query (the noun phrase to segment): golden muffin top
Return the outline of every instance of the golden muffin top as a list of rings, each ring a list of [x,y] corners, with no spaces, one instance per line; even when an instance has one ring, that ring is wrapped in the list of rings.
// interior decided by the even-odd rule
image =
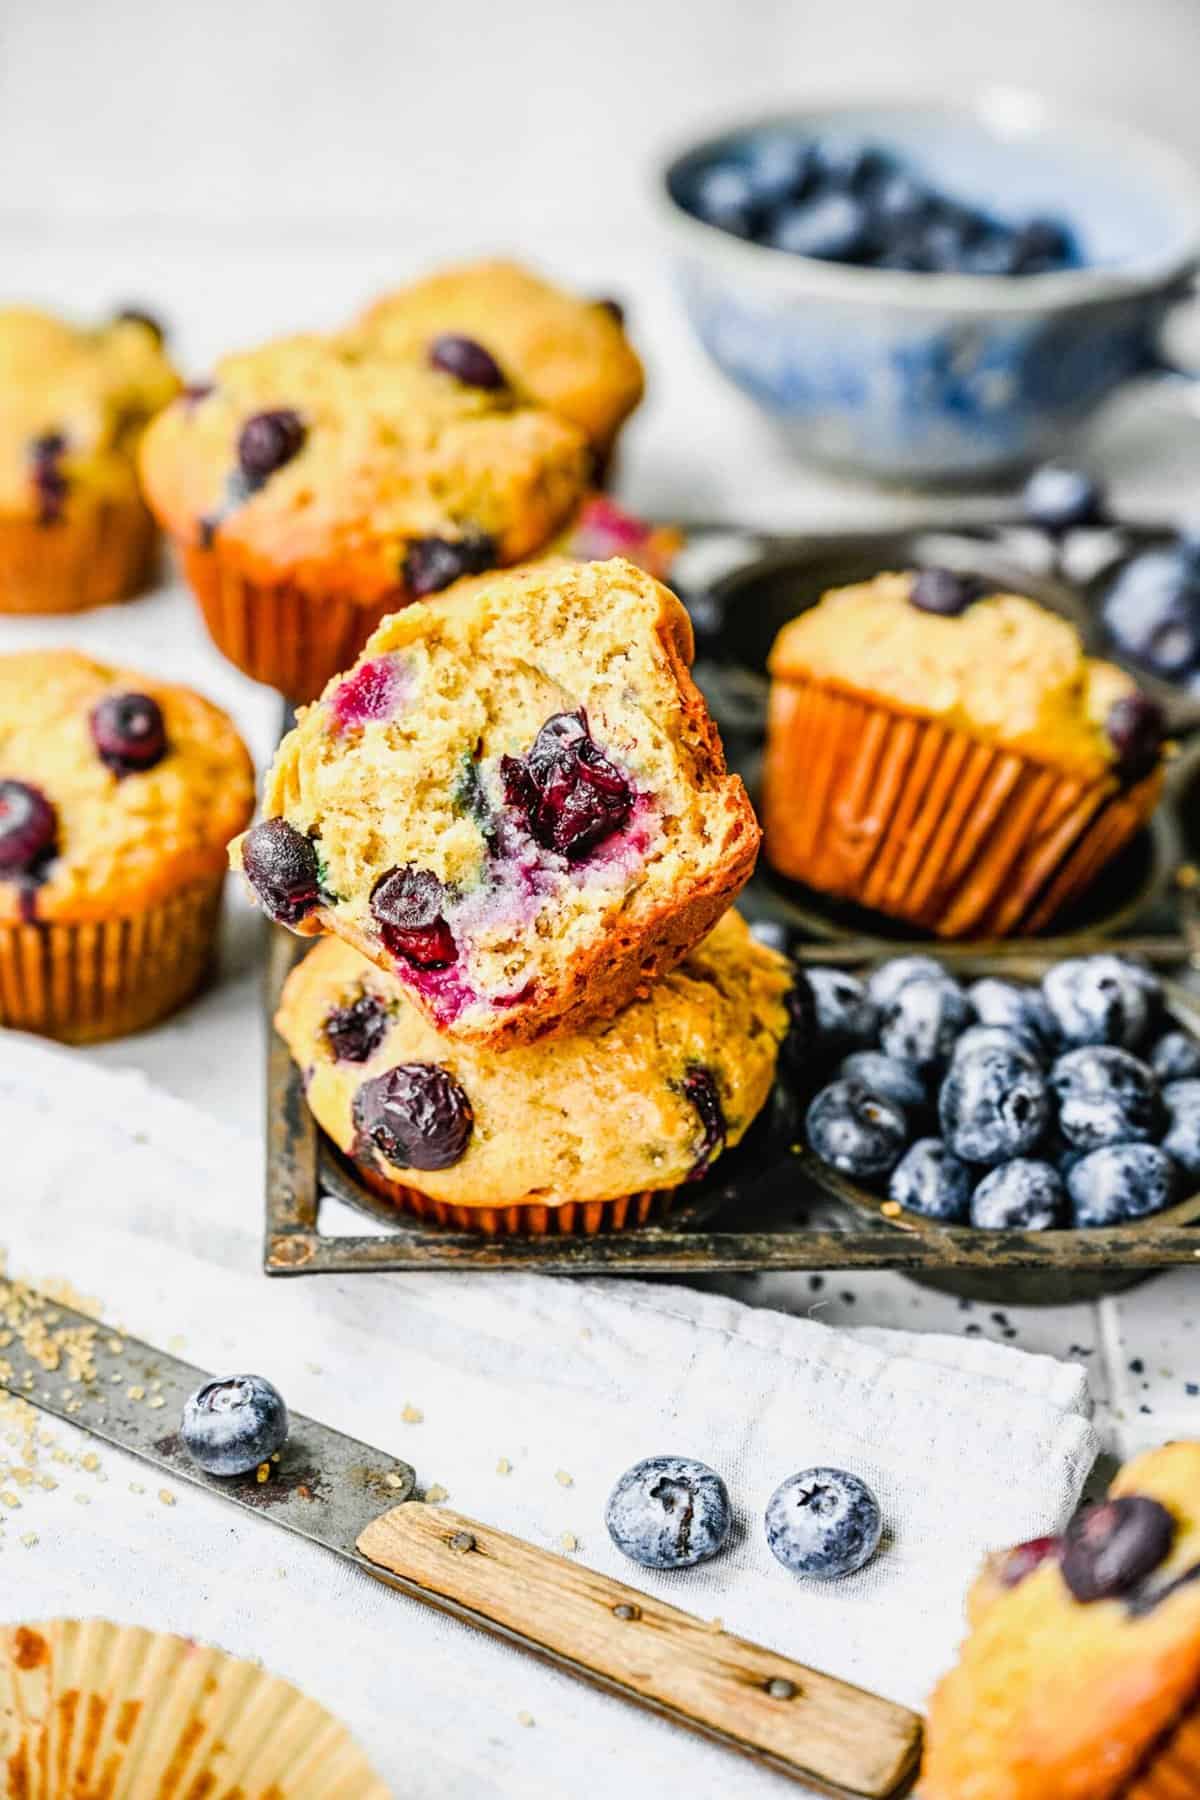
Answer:
[[[739,1140],[767,1099],[788,1020],[784,999],[792,978],[786,959],[755,941],[740,916],[730,911],[687,958],[614,1019],[550,1042],[495,1052],[439,1033],[407,998],[400,984],[336,938],[323,939],[288,978],[276,1023],[306,1081],[309,1104],[317,1120],[342,1149],[368,1159],[382,1175],[452,1203],[487,1207],[527,1201],[556,1205],[571,1201],[600,1200],[677,1186]],[[470,1121],[449,1148],[460,1153],[447,1167],[428,1169],[389,1160],[371,1126],[405,1098],[380,1086],[391,1070],[431,1064],[449,1076],[464,1098]],[[421,1156],[421,1146],[409,1144],[406,1155]]]
[[[912,573],[884,573],[869,581],[829,592],[816,606],[791,620],[777,635],[768,664],[774,680],[814,679],[940,722],[1091,779],[1113,768],[1120,756],[1109,727],[1114,706],[1139,694],[1136,683],[1115,665],[1088,656],[1073,624],[1035,602],[1016,594],[994,593],[978,599],[956,616],[939,616],[911,604]]]
[[[172,399],[180,385],[153,323],[138,317],[117,318],[93,329],[82,328],[38,310],[14,307],[0,310],[0,511],[43,519],[61,510],[72,493],[98,497],[136,493],[135,450],[146,422]]]
[[[460,333],[480,343],[497,361],[515,390],[581,428],[596,451],[605,452],[619,427],[642,397],[645,376],[612,303],[577,298],[516,263],[496,260],[465,264],[429,275],[377,300],[360,318],[356,330],[362,341],[395,353],[418,354],[435,333]]]
[[[20,652],[0,657],[0,924],[31,918],[80,922],[138,910],[191,881],[212,880],[225,864],[227,843],[248,821],[254,805],[253,769],[245,747],[227,715],[189,689],[96,662],[72,650]]]
[[[931,1703],[921,1793],[929,1800],[1113,1800],[1118,1795],[1194,1792],[1195,1762],[1187,1780],[1152,1782],[1144,1759],[1160,1742],[1167,1752],[1171,1733],[1188,1708],[1194,1711],[1200,1680],[1200,1442],[1177,1442],[1140,1456],[1118,1473],[1106,1503],[1080,1516],[1063,1539],[1042,1539],[993,1559],[969,1598],[971,1630],[956,1667],[940,1684]],[[1147,1777],[1146,1788],[1127,1786],[1135,1769]]]

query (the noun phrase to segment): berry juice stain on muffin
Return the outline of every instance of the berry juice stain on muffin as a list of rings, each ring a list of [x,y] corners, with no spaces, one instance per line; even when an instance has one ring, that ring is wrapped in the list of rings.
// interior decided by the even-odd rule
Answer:
[[[336,726],[342,730],[370,722],[390,719],[405,701],[412,685],[404,660],[392,657],[382,657],[364,663],[335,689],[329,703]]]

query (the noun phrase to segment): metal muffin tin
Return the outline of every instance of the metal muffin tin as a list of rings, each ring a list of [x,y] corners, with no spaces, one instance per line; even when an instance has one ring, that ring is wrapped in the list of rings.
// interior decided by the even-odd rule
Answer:
[[[739,1146],[721,1158],[707,1180],[681,1191],[676,1209],[660,1223],[597,1236],[489,1237],[445,1230],[401,1215],[359,1181],[352,1166],[316,1127],[305,1101],[302,1080],[278,1034],[269,1030],[265,1269],[275,1275],[396,1269],[536,1270],[564,1274],[695,1274],[776,1270],[894,1269],[967,1295],[1011,1303],[1081,1300],[1128,1285],[1155,1270],[1200,1261],[1200,1195],[1128,1227],[1036,1233],[987,1232],[883,1212],[881,1198],[839,1176],[806,1150],[802,1129],[803,1097],[779,1082],[765,1111]],[[1036,980],[1055,959],[1110,947],[1141,956],[1162,971],[1200,967],[1200,889],[1188,878],[1189,857],[1200,861],[1200,750],[1200,744],[1179,757],[1157,816],[1077,910],[1042,939],[959,945],[912,939],[911,928],[799,888],[762,866],[740,904],[746,915],[801,963],[856,967],[911,950],[931,951],[964,976],[993,972]],[[933,561],[973,571],[1029,594],[1073,619],[1093,644],[1095,628],[1081,591],[1052,575],[1029,573],[994,535],[941,530],[784,540],[724,533],[727,568],[701,588],[681,579],[698,628],[697,676],[725,734],[730,760],[753,780],[765,714],[765,660],[777,628],[828,588],[886,569]],[[272,932],[265,1000],[271,1016],[286,974],[304,947],[277,929]],[[324,1201],[337,1200],[365,1218],[361,1236],[321,1231]],[[1200,1037],[1200,995],[1172,981],[1168,1004],[1187,1029]]]

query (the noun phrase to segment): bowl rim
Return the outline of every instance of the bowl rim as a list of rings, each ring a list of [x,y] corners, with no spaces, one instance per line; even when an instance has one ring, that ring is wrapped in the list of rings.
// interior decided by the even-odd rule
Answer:
[[[1200,172],[1183,151],[1121,119],[1022,87],[989,85],[952,100],[942,94],[868,90],[849,96],[812,94],[791,104],[741,117],[669,146],[658,158],[653,182],[656,205],[682,243],[709,258],[719,257],[734,274],[784,298],[818,298],[865,306],[1032,315],[1058,308],[1087,308],[1179,286],[1182,298],[1188,278],[1200,269]],[[741,239],[687,211],[671,191],[672,178],[683,162],[732,138],[796,124],[817,113],[851,119],[882,110],[974,120],[994,135],[1035,137],[1052,133],[1085,145],[1102,139],[1108,153],[1139,161],[1155,180],[1169,189],[1184,226],[1178,248],[1112,268],[1083,268],[1019,277],[884,270],[825,261]]]

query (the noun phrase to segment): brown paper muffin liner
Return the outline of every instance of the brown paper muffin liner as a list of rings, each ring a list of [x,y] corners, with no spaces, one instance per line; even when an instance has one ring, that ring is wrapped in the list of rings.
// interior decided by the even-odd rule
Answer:
[[[1200,1701],[1192,1703],[1148,1755],[1126,1785],[1121,1787],[1117,1800],[1193,1800],[1200,1792]]]
[[[181,542],[176,547],[213,641],[224,656],[250,677],[276,689],[295,705],[315,700],[330,679],[352,665],[372,631],[403,602],[397,598],[369,604],[309,593],[288,582],[267,583],[251,581],[221,557],[219,545],[207,550]]]
[[[492,1236],[590,1236],[647,1224],[668,1214],[674,1201],[675,1190],[648,1191],[605,1201],[575,1201],[554,1205],[529,1200],[498,1207],[445,1202],[382,1175],[356,1158],[353,1165],[366,1186],[400,1209],[440,1226]]]
[[[68,613],[108,604],[132,596],[144,586],[150,573],[157,541],[157,526],[140,500],[111,501],[45,525],[25,516],[0,516],[0,613]]]
[[[0,1768],[8,1778],[4,1793],[25,1800],[201,1800],[252,1800],[388,1800],[388,1791],[341,1723],[292,1685],[249,1663],[184,1638],[97,1620],[56,1620],[0,1627]]]
[[[959,731],[811,681],[790,679],[773,690],[763,785],[763,818],[767,859],[781,874],[948,937],[999,937],[1038,931],[1082,892],[1151,815],[1162,787],[1160,770],[1124,789],[1111,778],[1080,779]]]
[[[38,1033],[71,1043],[86,1043],[133,1033],[161,1020],[191,997],[205,979],[215,945],[224,877],[193,884],[140,911],[103,920],[74,924],[55,921],[0,924],[0,1026]]]

